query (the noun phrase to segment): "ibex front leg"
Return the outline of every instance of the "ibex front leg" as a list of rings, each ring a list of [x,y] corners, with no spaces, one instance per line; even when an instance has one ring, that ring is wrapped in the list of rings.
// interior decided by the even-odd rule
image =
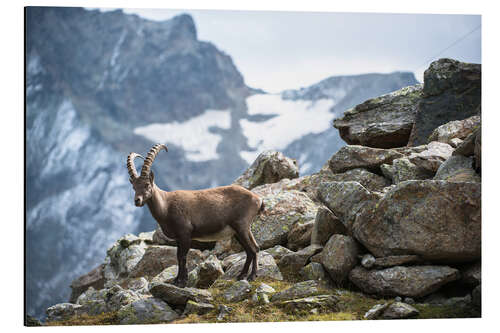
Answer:
[[[188,277],[187,266],[186,267],[187,255],[190,248],[191,242],[190,237],[184,237],[177,239],[177,249],[178,271],[178,275],[174,281],[174,285],[183,288],[186,286]]]

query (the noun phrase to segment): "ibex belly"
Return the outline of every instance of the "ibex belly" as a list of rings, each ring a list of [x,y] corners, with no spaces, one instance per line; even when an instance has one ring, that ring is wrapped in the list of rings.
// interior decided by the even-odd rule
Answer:
[[[218,232],[207,235],[194,237],[191,239],[204,242],[209,242],[221,240],[230,238],[231,237],[235,234],[235,231],[229,226],[225,226],[222,230],[218,231]]]

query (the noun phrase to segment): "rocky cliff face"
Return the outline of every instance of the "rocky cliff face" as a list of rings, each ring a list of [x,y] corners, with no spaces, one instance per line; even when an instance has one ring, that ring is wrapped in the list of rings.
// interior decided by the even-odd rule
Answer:
[[[265,148],[279,149],[298,161],[302,172],[309,173],[319,169],[326,159],[343,144],[330,123],[335,116],[366,99],[416,83],[412,73],[401,73],[332,77],[308,88],[271,95],[248,87],[229,56],[220,51],[211,43],[198,40],[194,22],[189,15],[181,15],[165,22],[152,22],[133,15],[126,15],[119,10],[104,13],[75,8],[29,7],[27,11],[26,40],[27,84],[26,88],[27,182],[27,284],[28,312],[39,315],[48,304],[67,299],[70,293],[68,286],[72,279],[99,264],[104,256],[104,249],[123,233],[150,230],[156,225],[147,211],[134,208],[125,165],[125,157],[131,150],[143,154],[157,141],[169,145],[169,153],[158,156],[154,166],[157,184],[164,189],[195,189],[231,183]]]

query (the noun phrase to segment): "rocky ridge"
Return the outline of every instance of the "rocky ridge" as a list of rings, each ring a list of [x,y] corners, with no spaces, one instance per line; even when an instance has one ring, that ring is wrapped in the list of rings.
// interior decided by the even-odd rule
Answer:
[[[449,126],[437,125],[438,130],[432,139],[442,137],[447,140],[426,142],[416,147],[409,145],[410,135],[407,130],[403,141],[398,134],[392,142],[389,135],[383,140],[389,148],[348,145],[334,154],[319,172],[301,177],[293,171],[295,163],[276,152],[263,154],[237,181],[263,197],[266,208],[253,224],[252,230],[261,248],[257,282],[233,281],[246,259],[235,239],[218,242],[215,248],[203,250],[192,249],[188,257],[189,288],[178,288],[170,284],[176,272],[175,249],[168,245],[159,245],[152,232],[121,237],[109,250],[103,264],[74,282],[71,303],[57,304],[47,309],[48,320],[55,323],[86,314],[115,313],[120,323],[181,322],[243,320],[245,311],[253,314],[253,320],[262,318],[261,312],[273,312],[286,320],[308,316],[316,318],[335,318],[349,309],[354,299],[366,302],[361,309],[365,319],[430,318],[429,309],[453,309],[449,316],[480,316],[481,278],[481,205],[480,130],[470,125],[470,109],[450,120]],[[411,87],[381,98],[384,110],[412,119],[404,128],[419,126],[417,114],[421,111],[421,94],[404,103],[400,100]],[[438,84],[453,87],[461,73],[449,77],[438,71],[450,69],[432,63],[422,89]],[[356,133],[367,140],[373,133],[379,138],[380,132],[368,128],[388,128],[370,124],[366,113],[360,112],[359,125]],[[273,170],[272,177],[254,177],[256,170]],[[380,102],[365,102],[358,110],[369,109]],[[467,71],[475,66],[458,64],[453,68]],[[350,123],[356,123],[356,113],[348,112]],[[454,139],[464,140],[455,147],[449,144]],[[437,60],[437,64],[456,63],[450,60]],[[480,124],[480,114],[475,114],[474,124]],[[461,126],[470,134],[455,130]],[[454,98],[448,94],[442,98]]]

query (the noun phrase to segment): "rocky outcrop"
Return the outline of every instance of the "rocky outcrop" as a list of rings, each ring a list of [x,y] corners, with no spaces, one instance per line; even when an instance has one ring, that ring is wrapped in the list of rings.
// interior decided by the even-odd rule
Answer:
[[[420,297],[428,295],[437,290],[442,286],[450,282],[460,279],[460,274],[458,270],[445,266],[414,266],[408,267],[398,266],[381,270],[367,270],[360,266],[358,266],[349,272],[349,280],[363,291],[369,294],[375,294],[383,296],[397,296]]]
[[[423,259],[432,261],[465,262],[480,258],[481,252],[481,188],[479,183],[455,183],[443,181],[425,180],[421,181],[407,181],[401,183],[384,195],[380,201],[366,209],[364,213],[358,216],[355,224],[352,228],[355,236],[371,253],[378,257],[394,255],[417,254]]]
[[[275,183],[285,178],[291,179],[299,177],[299,170],[297,161],[284,156],[281,152],[273,151],[267,151],[260,154],[248,169],[238,178],[234,182],[234,184],[240,185],[248,189],[250,189],[263,184]]]
[[[378,148],[389,148],[405,146],[408,142],[409,137],[414,123],[417,106],[422,94],[422,85],[416,85],[403,88],[394,92],[375,98],[366,101],[344,112],[343,118],[335,119],[333,126],[339,130],[341,138],[349,144],[354,145],[360,145]]]
[[[424,73],[424,79],[423,94],[419,102],[414,124],[409,141],[409,145],[413,146],[425,144],[434,130],[440,126],[454,120],[462,120],[478,114],[479,112],[478,108],[481,104],[481,64],[475,64],[465,63],[450,59],[440,59],[431,63],[429,67]]]

